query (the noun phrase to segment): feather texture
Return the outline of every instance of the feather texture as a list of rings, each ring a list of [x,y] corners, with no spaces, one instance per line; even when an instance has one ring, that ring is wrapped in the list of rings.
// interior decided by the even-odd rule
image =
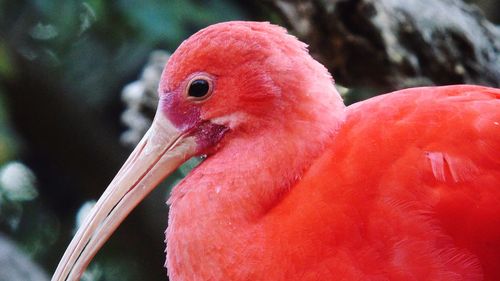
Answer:
[[[500,90],[476,86],[456,86],[417,88],[390,93],[344,108],[327,71],[308,55],[303,45],[280,29],[265,23],[246,23],[239,22],[211,26],[183,43],[165,70],[160,90],[175,92],[185,77],[196,71],[206,71],[217,76],[215,93],[199,110],[201,117],[229,126],[230,130],[207,159],[190,173],[173,191],[170,199],[171,209],[167,232],[167,265],[171,279],[176,281],[201,280],[500,280],[500,98]]]

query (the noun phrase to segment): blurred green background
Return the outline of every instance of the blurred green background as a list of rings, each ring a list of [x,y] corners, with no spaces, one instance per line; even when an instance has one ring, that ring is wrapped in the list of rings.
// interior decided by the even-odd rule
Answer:
[[[120,98],[122,87],[137,79],[151,52],[156,49],[173,50],[187,37],[201,28],[220,21],[255,18],[253,10],[238,1],[174,1],[132,0],[104,1],[31,0],[17,1],[0,0],[0,168],[0,231],[13,239],[21,250],[26,253],[48,273],[51,274],[74,232],[77,213],[85,202],[97,199],[132,149],[119,141],[121,133],[126,129],[119,118],[126,107]],[[166,280],[164,261],[164,233],[168,212],[165,202],[168,194],[168,183],[153,193],[118,231],[90,269],[92,274],[86,276],[86,280]]]
[[[120,96],[124,86],[137,79],[153,50],[160,49],[172,52],[180,42],[199,29],[216,22],[238,19],[276,21],[276,16],[262,6],[237,0],[187,1],[119,0],[115,1],[95,0],[82,1],[54,0],[0,0],[0,233],[13,241],[22,254],[26,255],[50,275],[74,233],[77,213],[88,206],[88,201],[97,199],[131,151],[131,147],[120,142],[120,136],[127,129],[120,119],[126,107]],[[167,280],[164,267],[164,231],[169,211],[165,203],[171,184],[182,175],[182,170],[152,193],[145,202],[138,207],[112,237],[91,266],[84,280]]]

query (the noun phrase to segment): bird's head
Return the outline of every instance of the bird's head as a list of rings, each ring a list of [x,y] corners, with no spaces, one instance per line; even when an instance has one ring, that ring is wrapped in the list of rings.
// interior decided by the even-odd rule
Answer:
[[[253,132],[270,127],[274,127],[296,115],[309,115],[308,108],[303,105],[311,101],[318,101],[324,93],[330,94],[327,88],[333,88],[331,77],[323,66],[311,58],[306,49],[306,45],[287,33],[285,29],[268,23],[250,22],[232,22],[214,25],[202,30],[184,42],[171,57],[163,73],[159,87],[159,103],[158,112],[170,121],[179,130],[196,135],[199,149],[212,149],[227,132],[241,133],[249,130]],[[309,95],[316,90],[311,89],[312,85],[316,87],[317,95]],[[307,119],[307,116],[300,116],[299,119]],[[330,99],[325,99],[323,103],[328,103]]]
[[[313,118],[317,110],[334,111],[344,107],[335,90],[329,74],[324,67],[309,56],[306,45],[287,33],[283,28],[266,23],[248,22],[230,22],[214,25],[200,31],[182,43],[170,59],[163,72],[159,87],[159,104],[153,124],[99,200],[71,242],[53,277],[52,281],[77,280],[98,250],[133,208],[163,179],[185,161],[193,156],[214,153],[226,143],[245,134],[258,134],[262,130],[267,130],[282,126],[291,118],[306,120]],[[313,110],[305,105],[310,103],[322,104]]]

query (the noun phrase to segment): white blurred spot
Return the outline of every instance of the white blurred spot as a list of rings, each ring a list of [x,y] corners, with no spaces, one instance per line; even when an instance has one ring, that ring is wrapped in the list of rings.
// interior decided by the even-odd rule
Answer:
[[[32,200],[38,196],[38,193],[35,187],[36,180],[35,176],[29,168],[19,162],[11,162],[3,166],[0,170],[0,194],[2,194],[8,199],[14,201],[27,201]]]
[[[104,271],[99,265],[100,264],[93,264],[85,271],[81,277],[81,280],[84,281],[96,281],[101,280],[103,279]]]
[[[454,69],[456,74],[463,75],[465,73],[465,69],[463,65],[461,64],[456,64]]]
[[[51,24],[44,24],[40,22],[39,22],[31,29],[30,34],[31,37],[38,40],[48,40],[54,38],[58,36],[58,32],[56,28],[56,27]]]
[[[151,121],[139,112],[132,109],[128,109],[126,110],[125,110],[121,117],[122,122],[130,127],[130,128],[139,130],[142,134],[141,137],[147,129],[151,126]]]
[[[135,81],[131,83],[127,85],[126,85],[122,92],[122,100],[130,107],[136,108],[140,107],[140,104],[144,98],[145,87],[141,81]]]
[[[132,129],[124,132],[120,137],[120,142],[121,142],[132,147],[137,144],[137,140],[139,139],[140,140],[143,135],[142,133]]]
[[[80,208],[77,213],[76,218],[76,225],[75,232],[82,224],[85,220],[89,213],[96,203],[96,201],[95,200],[91,200],[86,202],[80,207]]]
[[[340,95],[344,98],[345,97],[349,94],[350,90],[350,89],[345,87],[338,84],[335,84],[335,86]]]

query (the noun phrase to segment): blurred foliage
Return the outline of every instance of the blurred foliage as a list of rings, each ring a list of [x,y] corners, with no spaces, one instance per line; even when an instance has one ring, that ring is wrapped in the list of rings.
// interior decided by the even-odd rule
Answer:
[[[109,86],[119,87],[118,81],[135,69],[153,47],[173,49],[180,41],[200,27],[217,21],[240,17],[237,8],[224,1],[148,1],[131,0],[109,1],[94,0],[90,1],[39,0],[5,1],[0,4],[3,14],[0,19],[2,28],[1,37],[6,38],[10,49],[23,59],[34,63],[39,67],[51,69],[51,74],[63,88],[68,89],[65,94],[84,100],[91,106],[100,106],[111,97]],[[5,52],[5,41],[0,46],[0,73],[9,72],[9,60],[3,59]]]
[[[35,175],[28,167],[21,163],[16,161],[10,161],[0,167],[0,232],[8,234],[17,242],[19,248],[31,257],[36,259],[45,257],[51,250],[50,245],[54,244],[56,237],[58,224],[57,219],[52,213],[48,211],[36,200],[38,193]],[[7,265],[0,263],[0,270],[4,271],[9,271],[11,275],[15,272],[22,272],[28,270],[27,268],[8,268],[9,264]],[[32,277],[37,276],[43,279],[42,275],[33,273]],[[33,267],[29,264],[24,264],[24,266]],[[1,241],[5,243],[8,241]]]
[[[8,117],[7,107],[4,95],[0,83],[0,164],[4,163],[8,160],[14,157],[18,148],[17,141],[12,126]],[[2,49],[0,44],[0,76],[3,73],[10,73],[10,68],[8,63],[8,59],[2,57]]]

